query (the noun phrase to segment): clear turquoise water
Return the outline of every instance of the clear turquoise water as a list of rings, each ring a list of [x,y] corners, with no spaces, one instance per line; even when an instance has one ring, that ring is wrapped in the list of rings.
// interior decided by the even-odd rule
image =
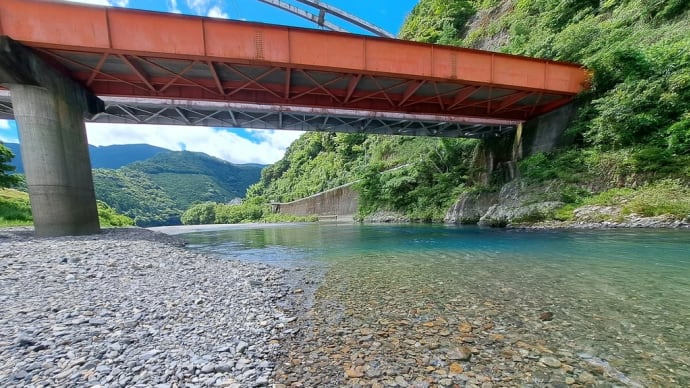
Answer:
[[[434,319],[449,313],[447,309],[459,300],[472,301],[468,305],[491,306],[490,313],[499,330],[545,344],[552,349],[603,365],[608,378],[633,386],[690,386],[690,231],[656,230],[528,231],[437,226],[308,224],[258,227],[234,227],[224,230],[183,235],[192,248],[223,257],[290,267],[314,267],[327,269],[330,295],[321,297],[342,298],[342,303],[350,305],[352,300],[371,305],[383,298],[391,308],[357,316],[363,322],[374,322],[386,314],[395,315],[400,306],[436,306],[424,309],[418,319]],[[547,326],[532,317],[546,310],[554,312],[554,321]]]

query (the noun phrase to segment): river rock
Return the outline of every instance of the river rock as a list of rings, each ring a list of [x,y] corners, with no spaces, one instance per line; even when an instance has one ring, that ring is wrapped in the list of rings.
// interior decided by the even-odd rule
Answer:
[[[551,368],[560,368],[562,363],[557,359],[553,357],[547,356],[548,357],[543,357],[539,359],[540,362],[547,366]]]
[[[449,360],[468,361],[472,357],[472,353],[470,349],[466,347],[461,346],[454,349],[448,352],[447,356]]]
[[[540,313],[539,319],[542,321],[551,321],[553,318],[554,314],[551,312],[548,311],[541,314]]]

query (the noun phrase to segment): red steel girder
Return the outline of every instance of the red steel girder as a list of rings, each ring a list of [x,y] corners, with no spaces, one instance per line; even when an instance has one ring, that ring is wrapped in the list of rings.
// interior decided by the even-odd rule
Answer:
[[[64,71],[100,96],[142,98],[146,97],[265,104],[289,104],[295,106],[441,115],[473,115],[485,121],[496,118],[525,120],[565,104],[587,87],[589,73],[579,65],[459,48],[356,35],[261,24],[39,0],[0,0],[0,35],[6,35],[38,51],[44,56],[62,65]]]

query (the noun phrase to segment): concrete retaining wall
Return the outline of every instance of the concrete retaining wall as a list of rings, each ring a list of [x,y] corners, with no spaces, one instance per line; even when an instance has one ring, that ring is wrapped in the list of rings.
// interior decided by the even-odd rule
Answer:
[[[300,216],[316,216],[323,217],[336,216],[340,217],[347,216],[352,216],[357,213],[358,203],[358,193],[352,188],[353,184],[348,184],[302,199],[287,203],[273,203],[274,211],[278,213]]]

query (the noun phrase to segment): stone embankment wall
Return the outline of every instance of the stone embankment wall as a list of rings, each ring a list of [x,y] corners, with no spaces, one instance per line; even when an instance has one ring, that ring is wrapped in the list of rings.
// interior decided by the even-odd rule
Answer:
[[[548,186],[529,186],[520,179],[516,164],[518,160],[540,152],[549,152],[572,141],[564,134],[575,112],[575,106],[570,104],[526,123],[517,149],[512,149],[515,138],[492,139],[485,141],[473,163],[475,171],[482,171],[472,178],[476,182],[488,186],[491,179],[496,177],[496,172],[503,171],[502,177],[503,185],[498,192],[474,192],[461,194],[446,215],[445,222],[452,223],[472,224],[477,223],[484,225],[503,226],[515,222],[537,219],[563,205],[558,199],[549,200],[550,193],[557,192],[556,188]]]
[[[352,188],[353,184],[348,184],[301,199],[287,203],[277,203],[273,204],[274,212],[299,216],[308,216],[329,217],[333,216],[342,217],[351,217],[355,215],[357,211],[359,198],[358,193]]]

